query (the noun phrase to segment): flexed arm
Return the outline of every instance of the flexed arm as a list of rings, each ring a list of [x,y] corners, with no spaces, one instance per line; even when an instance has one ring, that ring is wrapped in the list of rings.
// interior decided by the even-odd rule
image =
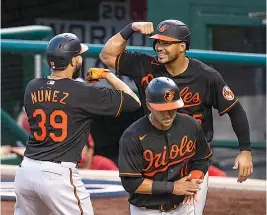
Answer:
[[[142,34],[150,34],[154,32],[153,23],[151,22],[134,22],[129,24],[123,29],[118,33],[109,39],[104,46],[99,56],[100,60],[106,65],[110,67],[115,68],[116,59],[118,55],[119,55],[125,50],[127,41],[135,32],[138,32]]]

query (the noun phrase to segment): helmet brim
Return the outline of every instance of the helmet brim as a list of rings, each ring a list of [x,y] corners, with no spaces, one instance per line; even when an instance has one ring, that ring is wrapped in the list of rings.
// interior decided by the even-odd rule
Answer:
[[[180,98],[178,101],[166,103],[160,104],[152,103],[148,102],[151,108],[157,111],[164,111],[178,109],[183,107],[184,105],[184,103],[182,99]]]
[[[156,34],[148,38],[151,39],[162,40],[165,41],[174,42],[181,41],[174,38],[167,36],[159,34]]]
[[[78,53],[81,54],[87,51],[89,48],[87,45],[83,44],[81,44],[81,51]]]

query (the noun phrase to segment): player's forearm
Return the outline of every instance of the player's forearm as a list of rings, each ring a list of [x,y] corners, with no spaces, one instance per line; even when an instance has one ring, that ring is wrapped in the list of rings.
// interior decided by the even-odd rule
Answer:
[[[131,96],[139,105],[140,108],[141,104],[141,103],[137,95],[132,91],[130,87],[118,78],[114,74],[110,72],[111,73],[107,73],[106,78],[106,79],[109,83],[114,89],[124,91],[124,93],[125,93]]]
[[[240,103],[237,103],[228,113],[229,117],[230,117],[233,129],[237,137],[238,138],[240,151],[249,151],[251,150],[250,139],[249,125],[248,121],[247,116],[243,108]]]
[[[152,194],[152,190],[153,180],[148,179],[144,179],[144,180],[140,186],[139,186],[135,192],[135,193],[146,194]]]
[[[131,177],[121,177],[122,184],[125,190],[130,193],[150,194],[170,194],[172,193],[174,188],[174,184],[173,182],[161,181],[152,181],[154,180],[138,177],[139,178]]]
[[[104,46],[99,56],[100,59],[104,64],[113,68],[115,68],[116,60],[117,56],[119,55],[125,50],[127,41],[132,35],[134,32],[134,30],[132,28],[132,23],[130,23],[123,29],[118,33],[109,39]]]

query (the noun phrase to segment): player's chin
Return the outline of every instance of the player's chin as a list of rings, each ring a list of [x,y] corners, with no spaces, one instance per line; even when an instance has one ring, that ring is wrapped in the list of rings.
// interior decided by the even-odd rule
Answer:
[[[161,57],[158,56],[158,62],[162,64],[164,64],[168,63],[168,59],[167,56]]]
[[[172,125],[173,121],[173,119],[167,119],[169,120],[164,120],[163,119],[162,124],[164,127],[168,127]]]

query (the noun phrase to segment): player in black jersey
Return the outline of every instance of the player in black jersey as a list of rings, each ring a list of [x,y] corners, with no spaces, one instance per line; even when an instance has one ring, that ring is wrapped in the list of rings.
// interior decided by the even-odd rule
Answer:
[[[130,213],[133,215],[158,214],[161,212],[166,212],[163,214],[184,215],[194,215],[195,211],[194,204],[181,204],[184,200],[185,195],[195,197],[199,186],[204,176],[208,169],[209,163],[209,159],[212,154],[207,143],[200,125],[191,117],[177,113],[177,109],[181,108],[185,105],[180,97],[180,93],[179,89],[172,79],[164,77],[160,77],[152,80],[149,84],[146,90],[146,104],[151,113],[134,122],[123,134],[120,141],[119,166],[119,173],[123,186],[130,194],[129,200],[130,204]]]
[[[131,23],[118,33],[108,40],[100,54],[100,59],[108,66],[115,68],[117,73],[123,75],[131,77],[134,81],[138,89],[144,113],[149,112],[145,104],[145,90],[150,81],[154,78],[163,76],[171,78],[181,88],[180,95],[185,103],[184,107],[177,110],[181,113],[189,115],[195,118],[201,125],[208,143],[212,142],[213,134],[213,126],[212,107],[218,110],[219,115],[224,115],[226,112],[230,117],[233,129],[237,136],[239,142],[240,152],[235,161],[235,168],[239,168],[238,178],[237,181],[242,182],[246,180],[253,171],[252,157],[251,152],[249,126],[246,114],[243,108],[232,91],[222,78],[219,72],[200,61],[195,59],[186,57],[186,52],[190,47],[190,37],[191,33],[187,26],[182,22],[178,20],[165,20],[158,25],[154,34],[150,39],[154,39],[153,46],[157,56],[153,56],[145,53],[131,52],[125,50],[127,40],[136,32],[143,34],[150,34],[154,32],[153,23],[149,22],[135,22]],[[202,192],[199,212],[201,215],[205,202],[207,187],[207,175],[203,184],[206,188],[202,187]]]
[[[48,215],[51,210],[55,215],[64,214],[81,214],[92,215],[93,211],[88,191],[86,190],[76,167],[81,158],[81,153],[89,134],[91,125],[94,120],[94,115],[108,115],[116,117],[123,111],[134,111],[140,107],[140,102],[138,98],[129,87],[108,70],[95,68],[88,71],[91,75],[96,72],[101,73],[101,77],[106,79],[114,89],[102,87],[95,84],[91,84],[74,81],[79,75],[82,64],[82,59],[81,54],[89,48],[80,42],[76,35],[69,33],[64,33],[56,36],[49,41],[46,51],[47,61],[52,70],[51,76],[35,79],[29,82],[26,88],[24,98],[24,104],[31,130],[27,144],[24,158],[20,166],[16,171],[15,182],[16,201],[15,208],[15,215],[32,215],[41,214]]]

